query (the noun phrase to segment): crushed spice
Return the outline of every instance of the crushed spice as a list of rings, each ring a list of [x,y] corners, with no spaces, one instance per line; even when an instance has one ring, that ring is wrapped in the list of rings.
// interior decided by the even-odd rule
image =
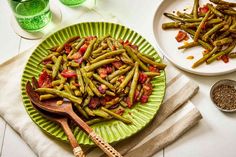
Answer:
[[[220,85],[215,88],[212,93],[213,94],[212,96],[214,97],[212,97],[215,104],[219,107],[226,110],[232,110],[236,109],[236,90],[234,86],[230,85],[226,85],[222,84],[224,85]]]

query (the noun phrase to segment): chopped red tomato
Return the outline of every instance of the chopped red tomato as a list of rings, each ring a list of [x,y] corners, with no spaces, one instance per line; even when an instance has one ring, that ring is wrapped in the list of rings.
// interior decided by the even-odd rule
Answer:
[[[77,60],[83,56],[79,53],[77,52],[75,53],[70,57],[72,58],[70,59]]]
[[[132,106],[131,102],[128,96],[126,99],[126,100],[127,105],[130,109]]]
[[[90,107],[88,108],[95,109],[98,107],[99,107],[100,103],[99,98],[95,97],[94,97],[93,98],[92,97],[88,106]]]
[[[229,58],[228,55],[222,55],[221,57],[221,61],[222,59],[224,63],[228,63],[229,62]]]
[[[71,78],[76,76],[76,73],[72,70],[64,69],[61,73],[62,76],[66,78]]]
[[[84,44],[84,46],[83,44],[79,50],[79,52],[82,56],[84,54],[87,49],[88,45],[86,44]]]
[[[147,81],[148,76],[145,74],[141,72],[139,74],[139,79],[138,80],[141,84],[145,83],[146,79]]]
[[[112,63],[113,66],[118,69],[123,65],[122,62],[118,61],[116,61]]]
[[[188,37],[186,32],[180,31],[179,31],[176,37],[175,37],[178,42],[180,42],[187,39]]]
[[[138,97],[140,93],[138,90],[136,90],[134,96],[134,101],[137,102]]]
[[[125,78],[125,76],[121,75],[118,79],[119,82],[123,82]]]
[[[209,10],[208,6],[207,5],[203,5],[205,6],[199,8],[199,12],[200,14],[204,14],[208,12]]]
[[[106,66],[107,75],[108,74],[109,74],[113,72],[113,70],[111,66]]]
[[[82,57],[77,60],[75,61],[80,64],[84,61],[84,60]]]
[[[124,108],[120,108],[114,112],[119,115],[123,115],[124,111],[125,111]]]
[[[152,84],[150,83],[145,83],[144,85],[143,83],[143,88],[144,90],[143,95],[147,95],[148,96],[152,94]]]
[[[48,64],[52,63],[52,60],[50,59],[46,59],[48,60],[45,60],[41,63],[45,65]]]
[[[107,69],[105,68],[98,68],[97,70],[99,75],[101,78],[105,78],[107,75]]]
[[[158,72],[158,69],[157,68],[153,66],[149,66],[150,73],[151,72]]]
[[[65,44],[65,47],[64,48],[67,54],[69,54],[71,50],[71,46],[69,44]]]
[[[123,46],[130,46],[131,44],[127,39],[124,43],[123,41]]]
[[[38,80],[38,84],[41,89],[41,87],[50,88],[51,86],[51,84],[52,80],[50,75],[45,71],[43,71],[40,75]]]
[[[149,96],[145,95],[142,95],[141,99],[140,100],[141,103],[147,103],[148,101]]]

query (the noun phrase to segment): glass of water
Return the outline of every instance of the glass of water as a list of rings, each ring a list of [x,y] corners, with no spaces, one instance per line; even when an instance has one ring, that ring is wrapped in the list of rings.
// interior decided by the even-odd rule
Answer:
[[[21,28],[29,32],[35,32],[40,30],[45,26],[51,21],[52,15],[50,11],[49,4],[49,0],[8,0],[13,11],[15,17],[17,21]]]
[[[73,7],[78,6],[84,2],[86,0],[60,0],[63,4],[68,6]]]

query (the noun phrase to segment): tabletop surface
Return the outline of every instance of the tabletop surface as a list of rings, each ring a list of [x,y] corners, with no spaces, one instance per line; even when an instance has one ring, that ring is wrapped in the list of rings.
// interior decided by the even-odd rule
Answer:
[[[236,79],[236,72],[222,76],[212,77],[204,77],[191,74],[181,71],[187,76],[198,83],[200,87],[199,93],[194,97],[192,101],[203,115],[203,120],[189,132],[187,133],[177,141],[156,154],[155,157],[212,157],[210,156],[219,157],[235,157],[236,155],[235,147],[236,143],[236,122],[235,124],[236,113],[226,114],[216,109],[210,99],[209,94],[210,87],[217,81],[221,79]],[[156,49],[156,44],[152,30],[152,19],[160,0],[150,0],[146,1],[140,0],[97,0],[96,7],[101,10],[105,10],[108,13],[113,15],[122,20],[122,24],[123,24],[135,30],[147,39]],[[38,43],[38,40],[27,40],[22,38],[15,34],[11,27],[10,22],[11,11],[7,3],[7,0],[1,0],[0,5],[0,64],[5,61],[31,47]],[[0,117],[0,157],[17,157],[21,156],[28,157],[32,157],[36,156],[29,147],[11,127]],[[55,4],[60,8],[63,14],[63,21],[72,17],[80,12],[80,7],[76,8],[69,8],[63,5],[59,2],[55,0]]]

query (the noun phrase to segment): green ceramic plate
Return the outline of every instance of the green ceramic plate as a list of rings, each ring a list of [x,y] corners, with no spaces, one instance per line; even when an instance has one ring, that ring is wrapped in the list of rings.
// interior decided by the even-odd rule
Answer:
[[[47,48],[49,48],[60,44],[68,38],[76,35],[85,36],[95,35],[99,37],[108,34],[115,38],[120,38],[124,40],[128,40],[135,44],[139,46],[139,50],[143,53],[149,54],[154,57],[159,62],[161,60],[157,53],[151,45],[141,36],[137,33],[130,29],[124,26],[116,24],[111,23],[99,22],[90,22],[86,23],[81,23],[67,27],[53,34],[43,41],[34,51],[30,57],[27,63],[23,73],[21,85],[22,85],[22,96],[24,104],[28,114],[31,118],[42,130],[55,137],[66,142],[67,138],[63,130],[57,124],[46,119],[39,114],[33,107],[28,98],[26,94],[25,87],[26,82],[31,79],[32,76],[38,77],[41,71],[42,67],[38,65],[41,59],[48,54]],[[149,99],[149,102],[145,104],[137,104],[131,109],[127,109],[124,116],[132,119],[133,123],[132,125],[127,125],[122,122],[117,120],[113,120],[96,124],[92,126],[95,132],[101,136],[105,140],[110,143],[116,142],[124,139],[136,133],[145,127],[153,118],[156,114],[162,102],[165,92],[166,83],[165,80],[165,74],[163,70],[160,76],[154,79],[153,82],[154,89],[152,94]],[[76,138],[80,144],[89,145],[93,145],[93,142],[88,138],[86,134],[77,127],[73,131]]]

